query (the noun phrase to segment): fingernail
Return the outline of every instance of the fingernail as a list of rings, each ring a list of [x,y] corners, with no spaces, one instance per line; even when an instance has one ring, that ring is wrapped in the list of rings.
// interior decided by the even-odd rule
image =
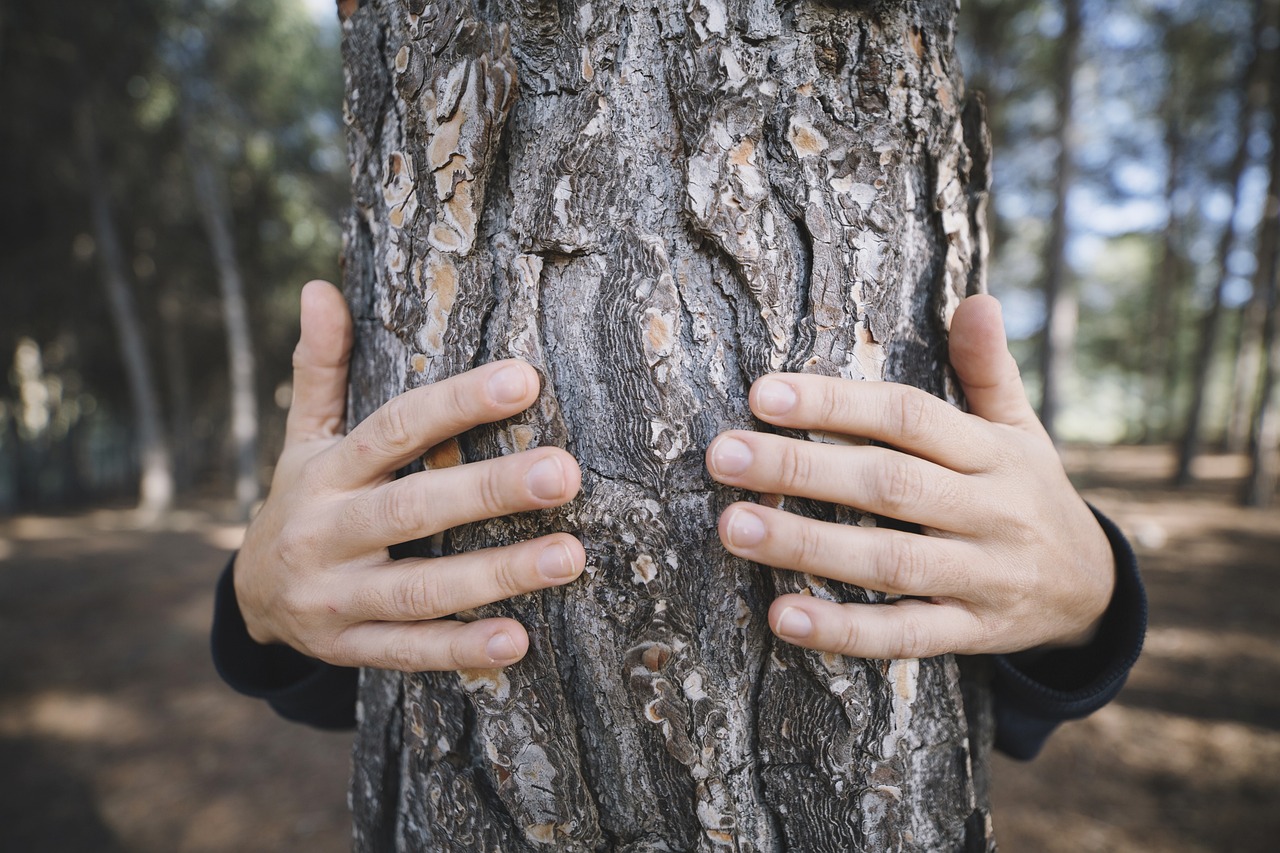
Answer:
[[[527,373],[519,367],[514,365],[509,365],[502,368],[492,375],[488,381],[488,390],[491,397],[495,402],[507,404],[518,402],[526,396],[528,389]]]
[[[568,548],[562,543],[555,543],[542,551],[537,560],[537,569],[543,578],[552,582],[559,582],[572,578],[577,574],[572,555]]]
[[[750,467],[753,459],[752,453],[748,445],[736,438],[721,438],[714,446],[711,457],[713,472],[717,474],[731,476],[743,473]]]
[[[776,631],[781,637],[792,639],[805,639],[813,632],[813,624],[808,614],[802,610],[793,607],[789,607],[784,609],[778,620]]]
[[[764,524],[760,518],[748,510],[739,509],[734,510],[728,521],[727,528],[728,544],[735,547],[751,547],[759,544],[765,537],[766,529]]]
[[[541,460],[531,467],[525,477],[526,485],[534,496],[543,500],[552,500],[562,497],[565,489],[565,477],[563,467],[559,459],[555,456],[550,456]]]
[[[798,398],[794,388],[788,383],[775,379],[764,379],[757,382],[755,395],[757,408],[761,414],[777,416],[785,414],[791,410],[796,405]]]
[[[496,664],[511,662],[518,657],[518,652],[514,643],[507,633],[497,633],[489,639],[486,648],[486,652],[492,662]]]

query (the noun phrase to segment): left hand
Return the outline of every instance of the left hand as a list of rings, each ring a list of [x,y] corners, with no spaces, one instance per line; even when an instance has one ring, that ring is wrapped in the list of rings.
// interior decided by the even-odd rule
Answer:
[[[949,354],[969,404],[968,414],[923,391],[895,383],[850,381],[813,375],[777,374],[758,379],[750,393],[751,410],[762,420],[782,427],[836,433],[884,442],[888,447],[831,445],[748,431],[722,432],[707,449],[707,467],[716,480],[734,487],[828,501],[920,525],[921,533],[832,524],[741,501],[729,506],[719,520],[719,534],[729,552],[772,567],[795,570],[903,597],[887,604],[840,604],[805,595],[782,595],[771,606],[768,623],[780,638],[808,648],[865,658],[917,658],[949,653],[1006,653],[1034,648],[1084,645],[1093,637],[1114,591],[1115,567],[1110,543],[1094,516],[1068,480],[1056,450],[1027,401],[1016,363],[1007,349],[998,302],[988,295],[966,299],[953,315]]]

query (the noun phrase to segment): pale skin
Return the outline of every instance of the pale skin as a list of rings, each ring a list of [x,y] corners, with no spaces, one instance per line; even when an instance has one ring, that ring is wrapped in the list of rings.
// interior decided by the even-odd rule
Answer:
[[[962,302],[951,321],[950,357],[969,404],[967,413],[910,386],[793,374],[762,376],[749,392],[752,411],[767,424],[878,441],[889,447],[815,443],[752,431],[722,432],[706,450],[707,469],[717,481],[749,491],[816,498],[920,525],[920,533],[830,524],[742,501],[727,507],[719,521],[719,537],[730,552],[760,564],[835,579],[904,598],[889,604],[840,604],[802,595],[782,595],[770,606],[769,623],[777,637],[804,647],[859,657],[914,658],[950,653],[979,654],[1082,645],[1092,638],[1114,591],[1115,571],[1109,540],[1064,473],[1057,452],[1032,411],[1006,343],[997,300],[977,295]],[[431,559],[390,559],[387,547],[475,521],[566,504],[578,493],[582,473],[570,453],[549,447],[395,479],[394,472],[450,436],[524,411],[539,394],[538,373],[515,359],[493,363],[396,397],[344,436],[347,371],[352,339],[351,317],[339,291],[327,282],[310,282],[302,292],[302,334],[294,356],[294,397],[270,495],[248,529],[234,572],[236,594],[251,637],[261,643],[282,643],[332,664],[412,671],[502,667],[519,661],[529,646],[521,624],[505,617],[459,622],[450,615],[510,597],[572,582],[584,571],[585,551],[575,536],[559,533],[507,547]]]

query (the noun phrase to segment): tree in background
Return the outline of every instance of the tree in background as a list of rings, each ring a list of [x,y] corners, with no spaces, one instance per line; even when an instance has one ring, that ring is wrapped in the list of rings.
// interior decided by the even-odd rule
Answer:
[[[1198,322],[1200,333],[1190,384],[1191,401],[1183,424],[1174,479],[1176,485],[1187,485],[1192,479],[1192,467],[1201,445],[1211,366],[1217,351],[1224,314],[1226,291],[1231,279],[1231,257],[1240,237],[1238,223],[1241,206],[1245,173],[1249,160],[1249,141],[1261,108],[1265,105],[1272,78],[1276,71],[1275,50],[1264,47],[1263,36],[1274,23],[1268,20],[1268,13],[1280,7],[1265,0],[1255,0],[1250,51],[1241,71],[1238,87],[1239,102],[1234,144],[1235,150],[1226,172],[1226,181],[1230,194],[1229,213],[1223,226],[1215,253],[1216,275],[1209,305]]]
[[[745,2],[559,5],[372,1],[342,5],[355,214],[347,225],[346,282],[357,328],[350,415],[357,422],[392,395],[492,359],[519,355],[544,374],[543,396],[529,413],[427,454],[432,466],[554,443],[569,449],[583,467],[583,499],[563,509],[454,530],[411,551],[472,550],[563,529],[582,532],[591,581],[493,607],[527,626],[530,656],[502,672],[364,673],[352,792],[358,849],[804,849],[989,849],[985,773],[991,721],[982,679],[962,678],[954,658],[887,662],[818,655],[772,641],[762,605],[780,590],[865,600],[866,592],[793,574],[749,572],[714,541],[715,517],[729,496],[706,481],[702,450],[719,430],[750,425],[746,392],[752,378],[777,369],[913,382],[943,394],[946,321],[963,295],[981,288],[987,151],[978,109],[962,112],[965,95],[952,49],[952,2],[873,4],[858,9]],[[787,501],[788,507],[852,521],[847,511]]]
[[[0,124],[3,179],[11,201],[4,206],[0,277],[5,283],[5,323],[0,329],[0,350],[11,355],[27,340],[45,354],[41,381],[67,403],[39,434],[11,428],[26,406],[15,387],[0,408],[0,506],[94,500],[130,490],[131,439],[147,432],[131,407],[124,363],[115,344],[100,270],[109,250],[92,226],[89,178],[68,104],[87,103],[95,120],[102,170],[118,237],[120,275],[132,282],[137,310],[141,359],[155,378],[157,404],[182,484],[234,491],[223,472],[234,470],[235,450],[224,443],[231,430],[230,362],[256,349],[263,359],[263,374],[247,389],[254,405],[273,413],[278,386],[286,380],[296,317],[296,282],[329,272],[340,241],[336,221],[344,199],[336,38],[324,37],[299,3],[247,0],[220,3],[198,22],[189,17],[204,7],[174,0],[128,0],[109,8],[92,3],[77,11],[35,3],[7,9],[0,35],[0,89],[14,119]],[[220,244],[235,245],[248,326],[228,348],[227,305],[220,287],[210,222],[201,212],[187,139],[194,138],[222,193]],[[197,107],[191,132],[184,131],[182,81],[174,71],[174,45],[178,33],[196,34],[204,99]],[[259,480],[257,453],[243,462],[239,489],[242,506]],[[266,424],[262,453],[270,453],[283,427],[278,416]]]

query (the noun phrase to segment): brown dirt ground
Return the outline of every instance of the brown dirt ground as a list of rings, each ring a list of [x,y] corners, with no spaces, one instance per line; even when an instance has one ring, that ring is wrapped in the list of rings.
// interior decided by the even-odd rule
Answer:
[[[26,516],[0,521],[0,851],[180,853],[184,851],[340,851],[350,846],[345,790],[350,736],[322,733],[277,720],[265,706],[223,689],[207,659],[206,640],[212,585],[240,531],[206,510],[178,514],[160,532],[137,531],[128,512],[103,510],[69,517]],[[1086,495],[1130,532],[1139,550],[1152,599],[1152,626],[1146,653],[1120,699],[1090,719],[1062,727],[1038,760],[1025,765],[999,758],[995,770],[995,822],[1003,851],[1274,851],[1280,841],[1280,511],[1243,511],[1232,506],[1242,467],[1239,458],[1204,459],[1201,485],[1180,493],[1164,489],[1169,460],[1163,449],[1074,449],[1067,461]]]

